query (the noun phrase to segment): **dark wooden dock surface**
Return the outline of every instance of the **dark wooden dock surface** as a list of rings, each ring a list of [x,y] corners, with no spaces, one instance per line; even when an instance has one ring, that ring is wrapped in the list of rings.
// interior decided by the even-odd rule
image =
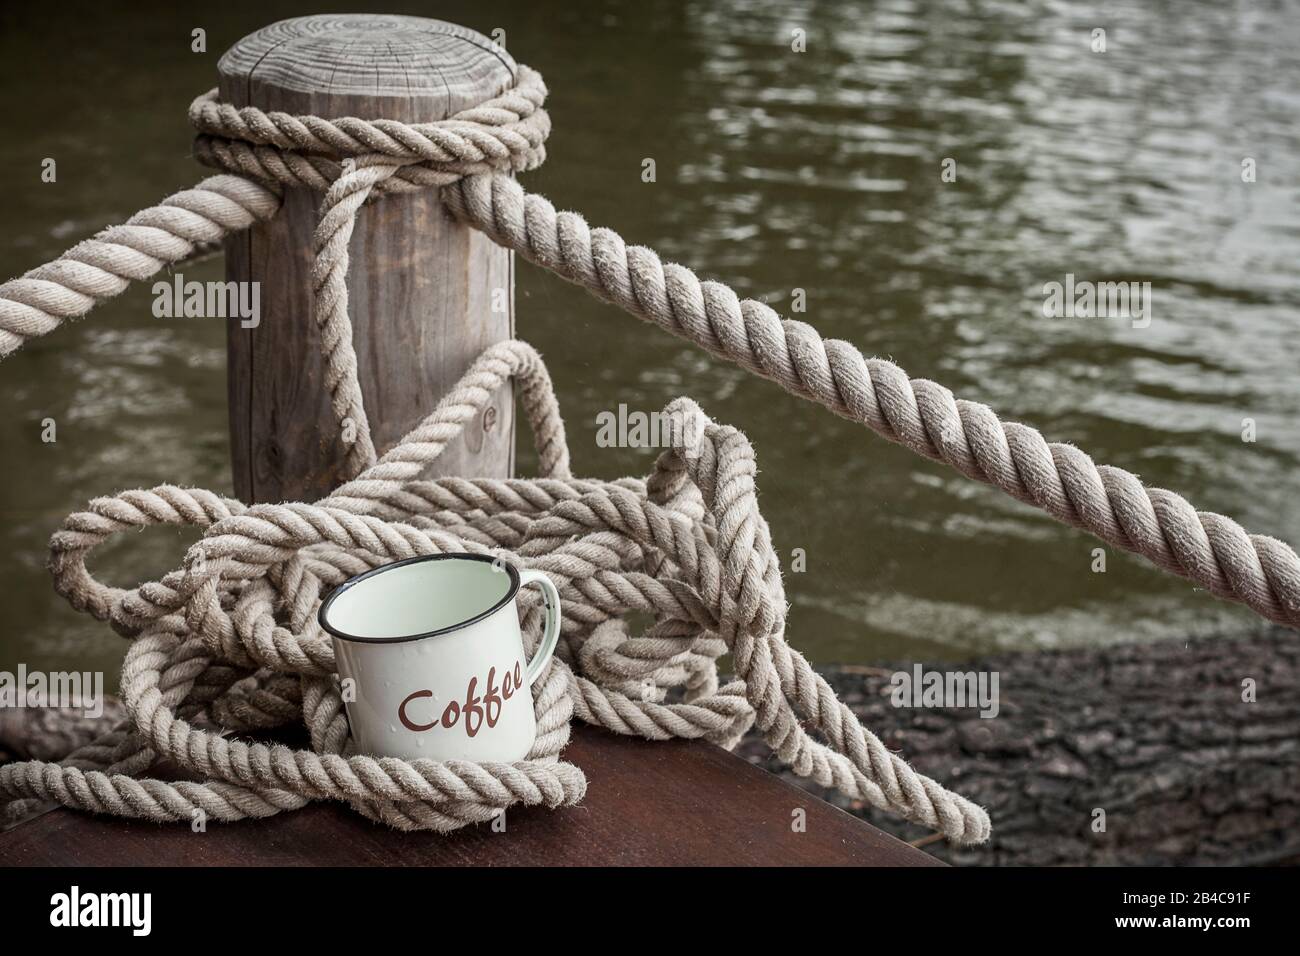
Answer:
[[[187,826],[128,821],[55,809],[0,833],[0,865],[202,865],[415,865],[419,866],[598,865],[707,866],[719,865],[920,866],[941,864],[930,856],[717,747],[699,741],[646,742],[578,725],[565,756],[585,771],[590,785],[582,805],[559,810],[519,809],[508,812],[504,833],[482,824],[447,835],[397,832],[372,823],[338,804],[323,803],[261,821],[210,825],[205,833],[195,833]],[[799,808],[806,812],[802,833],[792,826]]]

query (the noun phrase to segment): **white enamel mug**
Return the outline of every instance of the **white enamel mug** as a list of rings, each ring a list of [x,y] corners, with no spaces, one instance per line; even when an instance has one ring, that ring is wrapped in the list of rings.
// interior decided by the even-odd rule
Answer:
[[[531,688],[553,654],[560,631],[560,597],[554,584],[541,572],[522,570],[490,556],[454,553],[417,557],[376,568],[339,585],[320,606],[319,622],[332,636],[347,714],[358,753],[415,759],[510,762],[525,759],[535,741],[536,727]],[[531,661],[526,660],[516,603],[520,586],[538,584],[545,601],[545,628],[539,648]]]

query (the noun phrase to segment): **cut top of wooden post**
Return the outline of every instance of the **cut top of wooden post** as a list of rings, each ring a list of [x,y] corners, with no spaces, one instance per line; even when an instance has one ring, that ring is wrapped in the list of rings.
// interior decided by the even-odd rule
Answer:
[[[374,442],[380,454],[428,415],[485,348],[514,336],[512,254],[448,215],[435,188],[385,196],[361,208],[349,247],[348,295],[359,380]],[[344,480],[342,426],[330,409],[318,331],[313,320],[313,242],[321,195],[290,187],[278,217],[227,241],[227,279],[260,283],[261,317],[255,329],[229,326],[229,394],[232,463],[236,495],[247,502],[319,499]],[[435,122],[494,98],[515,84],[518,65],[499,45],[471,29],[435,20],[383,15],[319,15],[280,21],[239,40],[218,62],[220,99],[235,106],[330,118],[392,119],[408,123]],[[514,425],[513,392],[508,385],[429,470],[429,474],[508,478],[513,474]]]
[[[334,118],[352,114],[364,119],[392,118],[410,122],[432,122],[495,97],[515,83],[518,66],[505,49],[474,30],[442,21],[409,16],[341,14],[308,16],[279,21],[242,38],[221,57],[218,66],[223,88],[233,91],[241,81],[254,82],[316,98],[323,95],[341,106],[352,100],[356,105],[315,114]]]

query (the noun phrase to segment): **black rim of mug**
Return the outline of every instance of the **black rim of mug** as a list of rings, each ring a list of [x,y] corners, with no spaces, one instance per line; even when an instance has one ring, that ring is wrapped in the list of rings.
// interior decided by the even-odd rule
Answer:
[[[377,644],[397,644],[445,635],[488,618],[511,602],[520,588],[519,572],[511,563],[488,555],[454,552],[418,556],[382,565],[348,579],[332,590],[322,603],[318,613],[318,620],[322,628],[336,638],[349,642]],[[385,638],[365,637],[344,632],[327,622],[328,611],[335,600],[353,587],[372,577],[402,567],[420,563],[452,559],[465,560],[498,565],[508,573],[511,585],[502,599],[488,609],[462,621],[433,630],[416,634]]]

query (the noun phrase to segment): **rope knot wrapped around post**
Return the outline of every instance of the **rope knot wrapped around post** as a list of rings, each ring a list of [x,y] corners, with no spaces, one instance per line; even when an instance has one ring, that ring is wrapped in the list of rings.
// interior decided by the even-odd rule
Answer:
[[[347,467],[352,477],[376,461],[376,452],[357,374],[348,303],[348,247],[360,207],[378,193],[451,185],[468,175],[509,174],[530,170],[543,163],[550,122],[543,105],[547,92],[540,74],[521,64],[514,87],[499,96],[440,121],[418,124],[347,117],[332,120],[220,103],[215,89],[195,99],[188,114],[198,134],[193,151],[201,162],[264,182],[268,188],[305,187],[325,192],[314,240],[313,307],[320,332],[332,407],[347,441]]]
[[[449,185],[466,176],[495,172],[516,173],[534,169],[545,161],[545,142],[550,132],[550,119],[543,106],[548,91],[539,73],[521,64],[515,85],[501,95],[444,120],[419,125],[389,120],[365,120],[353,117],[325,119],[220,103],[216,88],[196,98],[189,109],[189,120],[198,133],[193,153],[202,164],[278,186],[300,186],[323,192],[359,167],[377,169],[367,191],[390,192]]]

